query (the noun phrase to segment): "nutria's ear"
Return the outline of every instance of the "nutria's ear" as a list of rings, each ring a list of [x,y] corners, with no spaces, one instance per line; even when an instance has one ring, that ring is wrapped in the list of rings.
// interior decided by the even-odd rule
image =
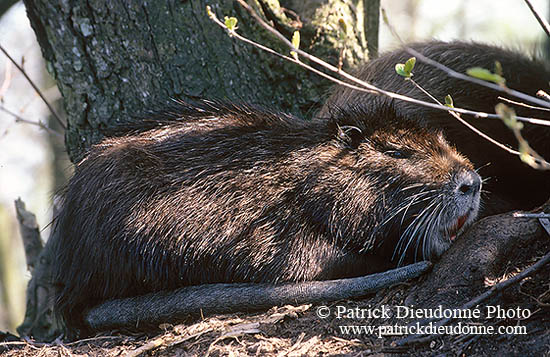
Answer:
[[[330,115],[327,119],[327,127],[329,134],[341,144],[347,147],[354,149],[358,147],[359,145],[372,130],[368,125],[369,121],[365,118],[370,118],[370,114],[364,111],[365,108],[357,105],[350,105],[346,108],[336,107],[330,107]]]
[[[336,132],[336,137],[338,141],[351,148],[355,150],[364,139],[364,135],[361,129],[355,126],[348,125],[342,126],[337,125]]]

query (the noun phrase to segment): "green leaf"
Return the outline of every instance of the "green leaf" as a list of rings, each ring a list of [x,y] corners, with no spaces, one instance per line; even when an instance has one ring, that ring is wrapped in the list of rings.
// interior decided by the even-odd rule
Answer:
[[[299,49],[300,41],[300,35],[299,31],[295,31],[292,37],[292,44],[295,49]],[[297,60],[298,60],[298,54],[294,51],[290,51],[291,55]]]
[[[466,73],[470,76],[476,78],[496,83],[496,84],[503,85],[505,84],[505,78],[497,74],[495,74],[484,68],[480,67],[474,67],[467,69]]]
[[[347,25],[344,19],[343,18],[339,18],[338,20],[338,24],[340,28],[341,31],[345,33],[347,33]]]
[[[503,70],[502,65],[499,61],[495,61],[495,68],[494,73],[502,77],[503,75]]]
[[[236,27],[238,20],[236,19],[238,18],[225,16],[224,19],[225,25],[230,31],[234,31],[237,29],[237,25]]]
[[[532,156],[531,151],[532,151],[527,142],[520,142],[519,149],[521,162],[522,161],[532,167],[537,167],[537,164],[534,157]]]
[[[212,11],[210,6],[208,4],[206,7],[207,15],[211,18],[215,17],[214,16],[213,12]]]
[[[445,96],[445,106],[449,107],[454,108],[454,105],[453,100],[450,94],[449,94]]]
[[[406,78],[410,78],[413,74],[412,75],[412,70],[414,67],[416,62],[416,58],[412,57],[405,62],[405,64],[400,63],[396,64],[395,69],[397,73],[398,74]]]
[[[339,18],[338,21],[339,30],[338,31],[338,37],[340,41],[344,41],[347,37],[347,25],[344,19],[343,18]]]
[[[410,57],[405,63],[404,70],[412,76],[412,71],[414,68],[416,62],[416,58],[414,57]]]
[[[395,69],[398,75],[405,77],[409,77],[407,73],[405,71],[405,65],[401,63],[399,63],[395,65]]]
[[[495,111],[500,117],[506,126],[513,130],[520,130],[523,128],[523,124],[517,121],[515,112],[513,109],[502,103],[500,103],[495,106]]]

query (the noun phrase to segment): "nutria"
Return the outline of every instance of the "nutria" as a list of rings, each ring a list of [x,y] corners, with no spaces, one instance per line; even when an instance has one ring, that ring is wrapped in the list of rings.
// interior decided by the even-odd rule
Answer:
[[[147,324],[168,316],[178,318],[187,313],[218,311],[228,304],[243,309],[267,305],[256,300],[258,294],[244,305],[232,301],[254,284],[297,283],[293,293],[286,290],[287,302],[304,301],[304,293],[312,289],[315,302],[324,298],[364,295],[364,291],[340,291],[343,286],[300,282],[356,277],[417,261],[436,258],[444,252],[459,233],[477,217],[482,181],[469,161],[448,144],[440,132],[423,126],[388,109],[374,112],[367,106],[348,107],[344,110],[333,110],[329,120],[304,120],[290,115],[273,113],[255,107],[206,102],[198,106],[179,102],[165,114],[138,124],[127,135],[109,138],[94,146],[78,164],[66,190],[63,209],[56,220],[53,247],[58,260],[54,270],[54,279],[59,285],[55,307],[69,328],[105,328],[120,325]],[[179,307],[159,312],[159,306],[189,303],[181,299],[195,301],[194,307]],[[216,302],[207,301],[214,289],[222,298]],[[192,285],[177,297],[169,292]],[[242,288],[236,296],[229,293],[232,287]],[[133,322],[126,314],[139,313]],[[219,283],[244,283],[229,285],[202,285]],[[266,301],[284,301],[265,296]],[[108,300],[116,301],[92,308]]]
[[[447,140],[472,162],[482,176],[487,179],[483,189],[488,193],[483,198],[482,215],[504,212],[513,209],[531,209],[544,203],[550,195],[550,171],[537,171],[523,163],[519,159],[475,134],[446,112],[351,89],[337,85],[317,117],[329,117],[331,107],[342,108],[360,106],[368,107],[373,112],[384,112],[391,107],[399,117],[406,117],[413,122],[443,131]],[[419,53],[460,73],[466,73],[468,68],[481,67],[495,72],[495,61],[500,62],[507,87],[534,96],[539,89],[549,91],[550,71],[544,63],[530,58],[523,54],[488,45],[455,41],[450,43],[434,41],[407,45]],[[451,95],[456,107],[491,113],[495,112],[495,105],[500,102],[499,96],[522,102],[516,98],[485,87],[448,76],[442,71],[419,60],[413,70],[413,79],[442,103],[447,94]],[[414,56],[404,48],[400,48],[368,62],[356,72],[356,76],[380,88],[425,101],[432,101],[429,97],[396,73],[395,66]],[[510,129],[497,119],[484,119],[463,115],[464,119],[485,133],[514,149],[518,149],[518,143]],[[550,127],[526,124],[521,132],[532,147],[547,160],[550,160]],[[507,103],[521,116],[550,120],[550,112],[530,109]]]

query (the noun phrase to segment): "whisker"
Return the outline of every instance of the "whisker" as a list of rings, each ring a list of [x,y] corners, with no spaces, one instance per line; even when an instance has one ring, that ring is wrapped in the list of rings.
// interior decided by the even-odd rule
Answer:
[[[401,265],[403,262],[410,245],[414,239],[416,241],[415,258],[416,261],[417,248],[420,241],[425,235],[429,226],[425,222],[429,222],[431,215],[432,217],[433,212],[439,205],[438,201],[434,197],[434,201],[422,212],[423,218],[416,223],[416,228],[411,233],[406,246],[401,255],[399,263]],[[434,208],[434,203],[436,205]]]
[[[475,172],[479,174],[479,171],[491,165],[491,163],[489,162],[473,170],[475,171]]]
[[[431,191],[420,192],[414,195],[408,196],[406,200],[402,205],[398,206],[396,210],[395,211],[391,211],[389,214],[381,224],[383,225],[387,223],[392,219],[404,209],[409,210],[407,209],[415,203],[414,201],[418,199],[421,195],[427,195],[438,191],[436,190],[429,190]],[[416,202],[417,203],[421,203],[430,199],[432,198],[429,196],[427,196]]]
[[[403,214],[402,219],[401,217],[400,227],[402,226],[407,213],[410,207],[411,207],[415,200],[412,200],[410,204],[407,207]],[[431,199],[433,199],[429,196],[426,197],[421,200],[417,202],[419,203],[423,203],[421,202],[427,201]],[[434,190],[430,191],[428,191],[429,193],[434,192],[436,191]]]
[[[423,183],[414,183],[416,184],[412,184],[401,189],[401,192],[411,189],[419,187],[422,187],[426,185]]]
[[[489,176],[482,178],[482,184],[487,184],[485,183],[489,182],[494,179],[493,177]]]
[[[449,203],[447,202],[442,204],[441,200],[440,203],[436,209],[438,210],[435,216],[435,219],[432,220],[432,224],[429,230],[432,235],[434,234],[434,230],[441,226],[441,220],[442,215],[447,209],[449,205]],[[424,260],[429,259],[430,254],[429,253],[428,238],[430,237],[425,236],[424,239],[423,243],[422,256]]]
[[[428,238],[427,234],[433,231],[440,224],[441,214],[444,210],[440,198],[444,195],[440,193],[432,197],[432,202],[422,210],[419,214],[409,225],[403,233],[395,247],[392,259],[393,260],[398,252],[400,257],[398,265],[402,264],[405,258],[410,245],[412,244],[413,240],[416,240],[415,255],[415,261],[418,254],[418,250],[421,238],[423,240],[422,245],[423,257],[426,257],[428,248],[427,245]],[[437,217],[438,224],[436,226],[436,219],[433,217]],[[407,242],[404,248],[402,246]]]
[[[395,255],[398,251],[401,253],[398,265],[401,265],[404,259],[407,250],[411,242],[415,238],[416,233],[423,223],[427,216],[426,214],[436,202],[435,197],[430,204],[423,209],[420,213],[407,228],[403,234],[401,235],[399,240],[395,247],[393,256],[392,257],[392,261],[395,257]],[[401,249],[405,241],[407,242],[404,248],[405,249]]]
[[[427,234],[431,232],[432,232],[432,227],[435,221],[434,216],[437,217],[437,212],[441,206],[441,202],[439,201],[435,207],[433,208],[428,216],[428,224],[424,226],[424,231],[422,235],[422,239],[418,239],[416,241],[414,257],[415,257],[415,261],[416,263],[416,258],[418,255],[418,250],[420,246],[420,241],[422,240],[422,253],[424,258],[426,242],[428,239]]]
[[[400,238],[396,245],[396,249],[398,249],[403,243],[403,241],[412,227],[413,227],[415,223],[422,215],[422,214],[426,208],[422,208],[424,209],[419,213],[416,216],[413,220],[408,226],[406,230],[400,235]],[[394,250],[394,254],[395,256],[395,252]]]
[[[410,207],[415,204],[419,204],[426,201],[431,200],[433,195],[430,194],[437,191],[435,190],[432,190],[424,192],[420,192],[414,195],[409,196],[402,204],[391,211],[386,215],[384,219],[377,227],[372,233],[374,235],[378,233],[381,229],[385,228],[386,224],[390,222],[394,218],[404,210],[403,217],[401,221],[401,226],[403,224],[403,220],[406,216],[406,213]],[[418,198],[423,195],[428,195],[420,199]]]

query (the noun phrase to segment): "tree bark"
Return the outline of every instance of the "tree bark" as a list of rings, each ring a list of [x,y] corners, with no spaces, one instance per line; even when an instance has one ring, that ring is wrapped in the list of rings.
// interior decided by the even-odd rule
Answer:
[[[68,129],[66,133],[66,146],[72,162],[78,161],[89,146],[101,139],[106,129],[135,120],[161,108],[171,98],[212,98],[257,103],[301,115],[311,114],[321,102],[330,84],[327,80],[311,74],[299,67],[231,38],[207,17],[205,0],[128,1],[94,0],[81,1],[69,0],[25,0],[29,17],[47,62],[48,70],[56,79],[64,99],[68,118]],[[302,39],[300,47],[335,64],[343,52],[344,66],[350,66],[366,58],[367,48],[364,21],[365,0],[341,1],[333,0],[281,1],[285,8],[276,0],[263,0],[251,2],[258,11],[289,39],[295,30],[300,30]],[[252,19],[234,0],[220,0],[214,4],[208,2],[219,18],[234,16],[239,20],[237,32],[286,54],[290,51],[255,23]]]

